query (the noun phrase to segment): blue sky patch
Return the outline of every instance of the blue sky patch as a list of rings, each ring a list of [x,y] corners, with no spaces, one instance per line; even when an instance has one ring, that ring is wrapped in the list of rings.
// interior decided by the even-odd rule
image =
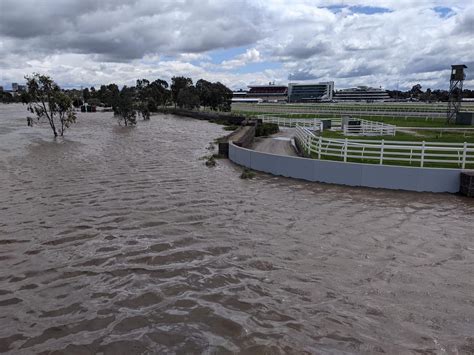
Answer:
[[[248,48],[248,47],[244,46],[243,47],[239,47],[224,49],[222,49],[211,51],[207,54],[211,57],[211,62],[215,64],[219,64],[223,61],[226,60],[230,60],[237,56],[245,53]]]
[[[352,6],[351,5],[350,10],[355,13],[359,13],[371,15],[372,14],[384,13],[393,12],[390,9],[381,7],[363,6]]]
[[[337,13],[343,11],[341,10],[345,8],[348,6],[342,5],[330,5],[332,6],[323,7],[325,8],[333,12],[333,13]]]
[[[348,8],[351,12],[356,13],[369,14],[367,15],[382,13],[393,12],[390,9],[381,7],[365,6],[356,6],[336,5],[333,5],[325,7],[326,8],[334,13],[338,13],[342,11],[344,9]]]
[[[432,9],[441,17],[444,18],[452,17],[451,16],[455,15],[455,13],[452,8],[447,7],[437,6]]]

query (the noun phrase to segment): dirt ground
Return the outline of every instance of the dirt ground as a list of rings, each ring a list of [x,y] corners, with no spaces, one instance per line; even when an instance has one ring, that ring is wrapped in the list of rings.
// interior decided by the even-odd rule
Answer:
[[[298,156],[295,150],[291,144],[291,140],[294,136],[295,130],[291,128],[281,128],[279,133],[273,135],[269,137],[259,137],[255,138],[254,144],[251,148],[257,151],[281,155]]]

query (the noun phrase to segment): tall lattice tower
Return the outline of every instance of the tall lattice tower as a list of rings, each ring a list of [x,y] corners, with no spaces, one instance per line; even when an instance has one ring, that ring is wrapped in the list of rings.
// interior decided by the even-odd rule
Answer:
[[[468,67],[465,65],[452,65],[449,94],[447,114],[447,124],[455,120],[457,112],[460,112],[462,98],[463,82],[465,78],[464,70]]]

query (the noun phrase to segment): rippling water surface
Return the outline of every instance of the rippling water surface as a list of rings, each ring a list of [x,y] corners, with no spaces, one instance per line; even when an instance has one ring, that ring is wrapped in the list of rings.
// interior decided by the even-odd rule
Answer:
[[[219,161],[216,168],[208,169],[200,158],[209,142],[224,133],[220,126],[200,121],[169,116],[156,116],[132,129],[120,128],[109,113],[83,114],[64,140],[54,140],[47,126],[26,128],[26,112],[21,105],[0,106],[0,352],[22,353],[113,354],[155,353],[298,353],[474,353],[474,200],[447,194],[424,194],[341,187],[297,181],[260,174],[253,180],[240,180],[240,169],[227,161]]]

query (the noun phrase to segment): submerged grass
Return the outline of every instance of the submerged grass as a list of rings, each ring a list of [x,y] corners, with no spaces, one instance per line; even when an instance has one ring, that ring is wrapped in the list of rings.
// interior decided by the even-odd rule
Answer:
[[[256,175],[255,172],[247,168],[245,168],[242,172],[240,176],[241,179],[253,179],[255,176]]]

